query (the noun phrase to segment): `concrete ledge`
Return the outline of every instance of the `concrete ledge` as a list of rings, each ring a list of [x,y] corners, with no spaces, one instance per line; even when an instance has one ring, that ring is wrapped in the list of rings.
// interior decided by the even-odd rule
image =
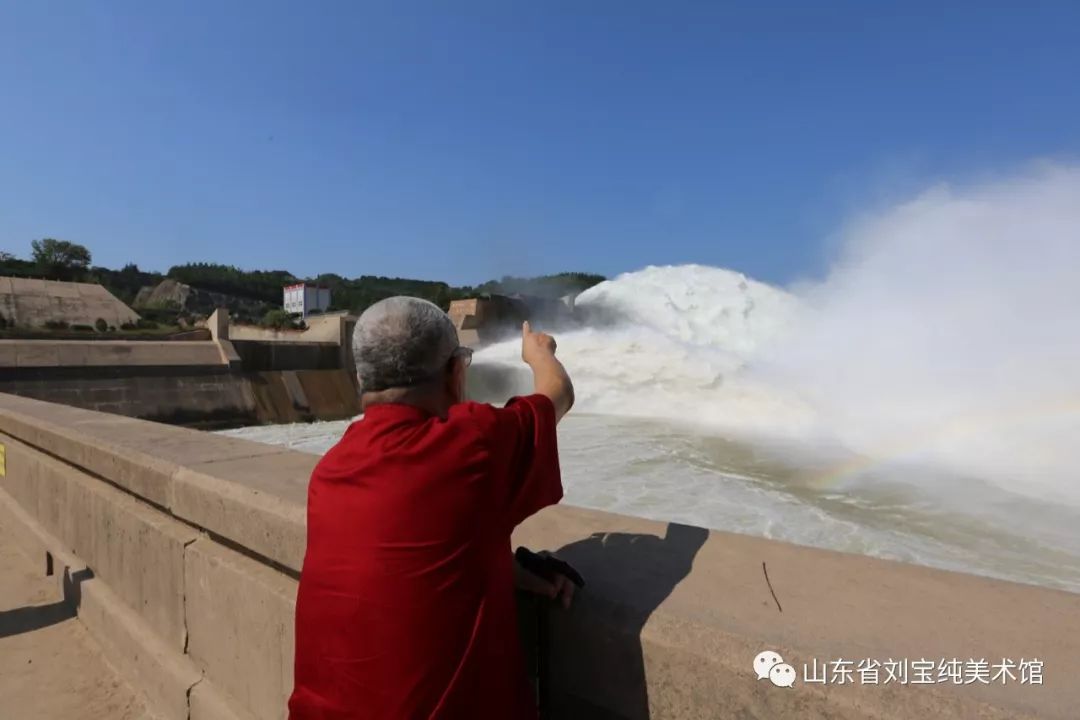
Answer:
[[[189,720],[189,694],[194,686],[202,681],[202,676],[189,658],[166,644],[122,601],[101,581],[96,579],[83,584],[82,600],[78,615],[109,658],[123,675],[131,679],[134,685],[146,694],[151,706],[168,720]]]
[[[306,542],[306,512],[304,506],[247,485],[221,481],[219,477],[184,468],[178,471],[175,480],[173,511],[175,515],[210,531],[296,573],[300,573]],[[266,460],[271,463],[282,460],[271,455]],[[249,464],[257,459],[253,458],[243,463]]]
[[[767,680],[757,681],[749,669],[751,660],[764,648],[763,640],[730,633],[718,633],[715,628],[688,623],[664,614],[649,622],[641,637],[648,696],[639,707],[649,707],[651,715],[640,715],[626,698],[642,698],[642,690],[632,691],[621,701],[626,718],[712,718],[702,710],[719,701],[723,716],[735,716],[751,707],[763,718],[795,718],[810,720],[862,720],[866,718],[925,720],[929,718],[978,718],[982,720],[1030,720],[1055,716],[1025,711],[1020,703],[992,704],[959,687],[928,685],[810,685],[801,683],[801,653],[798,648],[775,644],[768,646],[796,666],[800,681],[790,692],[773,686]],[[1026,694],[1038,696],[1040,687],[1023,687]],[[919,659],[919,654],[904,657]]]
[[[200,540],[188,548],[186,555],[187,609],[191,632],[188,652],[194,661],[225,695],[257,718],[286,718],[286,704],[293,685],[294,622],[297,582],[262,564],[208,540]]]
[[[71,534],[66,533],[76,554],[88,562],[103,582],[144,620],[171,647],[182,653],[187,639],[184,602],[183,548],[199,536],[196,530],[142,504],[133,498],[90,478],[70,484],[68,511],[75,520]]]
[[[196,530],[112,487],[52,458],[41,454],[16,441],[6,440],[7,452],[12,473],[3,485],[30,511],[46,530],[65,540],[65,546],[89,565],[127,605],[139,613],[161,638],[182,652],[186,642],[184,611],[184,547],[199,537]]]
[[[1080,663],[1080,595],[866,557],[797,546],[752,537],[559,506],[543,511],[518,527],[513,543],[556,552],[577,567],[590,583],[569,613],[551,611],[554,684],[566,704],[600,707],[626,718],[706,718],[709,698],[731,703],[732,715],[752,707],[764,717],[1013,718],[1017,717],[1070,718],[1080,701],[1080,688],[1072,678]],[[813,660],[986,658],[989,662],[1037,658],[1044,662],[1044,685],[800,686],[790,692],[756,680],[750,669],[755,654],[766,649],[776,650],[799,671]],[[784,611],[780,613],[765,581],[762,561]]]
[[[0,432],[101,477],[183,519],[299,572],[306,540],[304,526],[307,479],[318,458],[309,454],[291,452],[267,445],[7,395],[0,395]],[[48,502],[50,493],[35,494],[35,502]]]
[[[196,685],[189,694],[189,720],[259,720],[247,713],[238,711],[226,701],[224,697],[208,683],[203,682]]]
[[[114,446],[109,442],[109,437],[116,437],[117,433],[102,433],[96,436],[86,432],[91,423],[102,423],[114,430],[113,416],[86,410],[3,394],[3,405],[0,409],[0,431],[31,446],[104,478],[157,505],[167,506],[170,501],[172,476],[176,467],[162,463],[155,458],[142,452]],[[44,418],[35,413],[45,413]]]

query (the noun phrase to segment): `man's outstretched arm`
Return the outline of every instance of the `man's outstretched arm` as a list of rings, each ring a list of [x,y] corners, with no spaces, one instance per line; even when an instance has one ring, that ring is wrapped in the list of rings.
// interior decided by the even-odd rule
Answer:
[[[574,401],[574,391],[572,383],[563,365],[555,356],[556,343],[553,337],[541,332],[533,332],[527,320],[522,326],[522,359],[531,368],[534,378],[534,392],[546,396],[552,401],[555,411],[556,423],[570,410]]]

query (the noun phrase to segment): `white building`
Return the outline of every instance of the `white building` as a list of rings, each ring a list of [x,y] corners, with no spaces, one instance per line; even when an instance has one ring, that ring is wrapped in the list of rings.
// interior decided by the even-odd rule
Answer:
[[[283,306],[286,312],[306,317],[313,311],[326,311],[330,305],[330,289],[310,284],[301,283],[285,286],[283,290]]]

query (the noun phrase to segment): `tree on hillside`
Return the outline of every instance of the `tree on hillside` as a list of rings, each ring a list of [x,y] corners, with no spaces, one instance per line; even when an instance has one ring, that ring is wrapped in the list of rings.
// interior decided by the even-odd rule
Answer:
[[[45,276],[51,279],[66,280],[73,280],[89,268],[91,260],[91,252],[84,246],[67,241],[46,238],[32,241],[32,257],[40,272]]]
[[[37,274],[35,265],[32,261],[20,259],[11,253],[0,251],[0,276],[32,277]]]
[[[245,271],[233,266],[202,262],[173,266],[167,272],[168,277],[193,287],[240,297],[251,298],[270,303],[281,303],[283,286],[297,282],[295,276],[286,271]]]

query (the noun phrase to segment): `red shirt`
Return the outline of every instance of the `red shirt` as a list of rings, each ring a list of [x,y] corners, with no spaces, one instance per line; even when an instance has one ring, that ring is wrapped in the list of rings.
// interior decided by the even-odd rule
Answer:
[[[291,720],[442,718],[467,720],[536,718],[535,700],[526,677],[517,624],[510,539],[512,529],[526,517],[562,498],[553,404],[547,397],[535,395],[511,400],[504,409],[476,403],[456,404],[444,421],[410,405],[384,404],[370,407],[316,466],[309,485],[307,543],[296,608],[295,687],[289,703]]]

